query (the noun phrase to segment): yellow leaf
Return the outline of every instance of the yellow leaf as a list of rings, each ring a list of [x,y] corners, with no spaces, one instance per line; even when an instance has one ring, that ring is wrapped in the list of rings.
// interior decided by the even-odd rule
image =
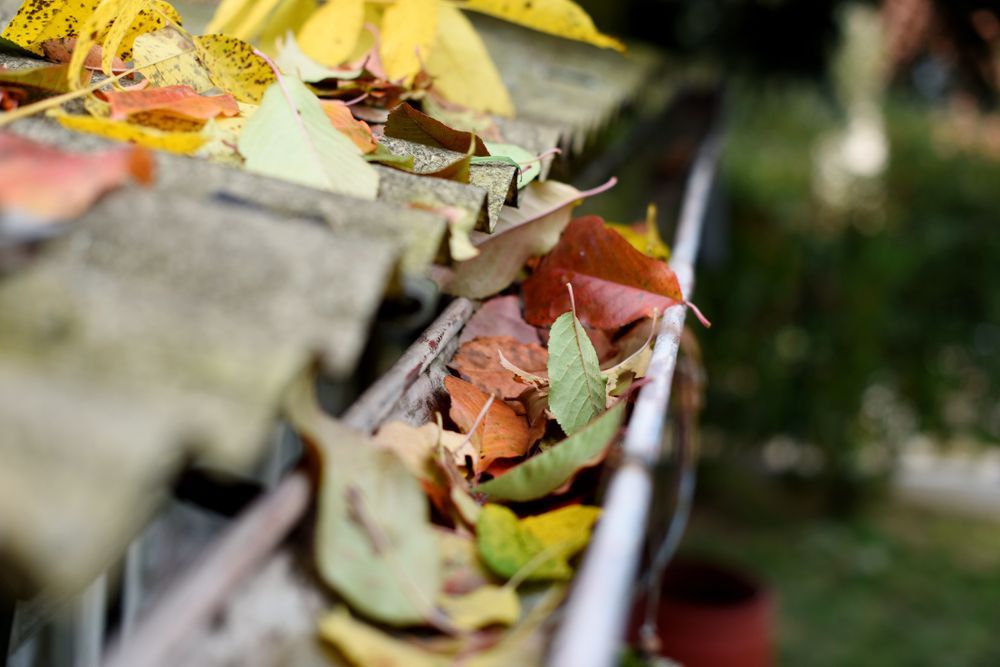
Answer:
[[[636,249],[650,257],[666,262],[670,256],[669,248],[660,235],[656,219],[656,204],[649,204],[647,211],[647,218],[642,229],[637,229],[638,225],[629,225],[618,223],[605,223],[620,234]]]
[[[384,11],[381,33],[381,56],[386,73],[391,80],[403,80],[409,84],[421,68],[421,64],[426,62],[437,33],[438,13],[439,0],[400,0]]]
[[[168,27],[176,29],[182,24],[182,18],[173,6],[165,0],[152,0],[139,13],[137,17],[133,22],[121,43],[116,54],[120,58],[127,60],[132,58],[132,51],[135,39],[141,35]]]
[[[347,58],[347,63],[355,63],[368,55],[375,45],[375,36],[369,29],[363,29],[358,38],[354,48]],[[369,24],[372,26],[381,26],[384,14],[385,7],[379,4],[365,3],[364,10],[363,24]]]
[[[457,596],[441,595],[438,599],[438,605],[449,618],[453,625],[462,630],[475,630],[492,625],[511,625],[519,619],[521,611],[520,599],[513,588],[486,584],[466,594]]]
[[[66,128],[98,135],[115,140],[130,142],[149,148],[183,154],[190,154],[199,149],[206,139],[200,132],[168,132],[123,121],[117,121],[97,117],[60,114],[56,118]]]
[[[136,38],[133,47],[134,66],[156,87],[175,85],[186,85],[203,94],[216,88],[207,69],[198,58],[190,38],[174,29],[164,29],[142,35]]]
[[[571,505],[544,514],[528,517],[521,521],[521,525],[538,539],[545,547],[563,558],[569,558],[581,550],[588,544],[592,526],[600,516],[601,508],[591,506]]]
[[[378,665],[378,667],[447,667],[453,663],[452,658],[433,654],[414,645],[387,634],[353,618],[345,607],[340,607],[321,618],[319,622],[319,632],[322,637],[336,646],[351,664],[363,667]]]
[[[446,3],[439,3],[437,37],[426,64],[428,73],[434,78],[434,88],[449,100],[470,109],[505,116],[513,116],[514,109],[507,90],[483,42],[468,19],[456,8]]]
[[[339,66],[351,55],[358,41],[364,22],[364,0],[329,0],[307,20],[298,34],[297,41],[305,53],[321,64],[331,67]]]
[[[604,48],[610,48],[624,52],[624,47],[621,42],[614,38],[599,32],[588,14],[572,0],[467,0],[458,4],[459,7],[487,14],[540,31],[566,38],[585,42]]]
[[[84,67],[85,59],[94,45],[102,44],[102,70],[107,74],[111,73],[112,61],[120,45],[140,11],[146,7],[148,0],[101,0],[94,11],[79,27],[77,41],[69,65],[69,80],[72,87],[81,87],[80,74]]]
[[[206,29],[206,34],[217,32],[248,41],[255,40],[267,24],[270,16],[283,0],[256,0],[247,11],[240,14],[237,19],[229,30],[212,31]]]
[[[273,71],[265,60],[255,53],[251,45],[239,39],[222,35],[206,35],[194,38],[195,45],[199,58],[209,73],[212,80],[221,88],[230,93],[239,101],[259,104],[265,91],[276,79]]]
[[[317,0],[284,0],[268,20],[257,40],[261,51],[272,57],[276,56],[278,52],[278,43],[283,40],[289,31],[296,34],[317,8]]]

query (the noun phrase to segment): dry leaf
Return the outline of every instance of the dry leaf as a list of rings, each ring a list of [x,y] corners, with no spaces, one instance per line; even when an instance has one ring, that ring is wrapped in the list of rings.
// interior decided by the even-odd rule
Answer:
[[[515,413],[513,409],[500,400],[494,400],[476,430],[473,439],[477,441],[481,453],[477,468],[486,468],[496,458],[509,458],[523,456],[530,446],[528,428],[525,419]],[[469,383],[454,377],[449,376],[444,379],[445,388],[451,398],[450,416],[463,432],[468,433],[489,399],[488,395]]]
[[[448,365],[457,371],[466,379],[487,393],[492,393],[503,399],[516,399],[529,385],[519,381],[500,361],[499,352],[508,360],[519,367],[529,371],[544,372],[548,361],[548,354],[544,348],[536,344],[525,344],[506,336],[494,336],[477,338],[462,345]]]

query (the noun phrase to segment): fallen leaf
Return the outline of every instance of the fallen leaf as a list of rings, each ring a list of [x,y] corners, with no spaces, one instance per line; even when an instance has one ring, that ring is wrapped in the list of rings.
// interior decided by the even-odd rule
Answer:
[[[290,32],[280,40],[275,61],[281,71],[285,74],[299,79],[304,82],[316,83],[333,79],[344,80],[351,80],[356,79],[364,73],[364,68],[340,69],[326,66],[319,63],[302,51],[293,34]]]
[[[101,67],[106,74],[111,75],[114,57],[118,52],[134,21],[138,18],[140,13],[147,5],[147,0],[101,0],[90,15],[76,27],[77,42],[69,63],[69,78],[71,87],[82,87],[78,75],[84,68],[85,62],[91,52],[93,46],[98,45],[102,46]]]
[[[518,296],[503,296],[491,299],[483,303],[466,324],[459,339],[460,344],[481,336],[495,335],[500,336],[509,336],[521,343],[530,344],[540,344],[541,340],[536,329],[524,321],[522,316]]]
[[[535,180],[541,174],[541,159],[522,147],[514,144],[491,142],[487,142],[487,148],[492,156],[502,156],[508,158],[517,165],[519,169],[517,183],[518,189],[522,189]]]
[[[433,78],[432,90],[452,102],[473,110],[492,113],[502,116],[513,116],[515,110],[507,89],[482,39],[467,18],[457,8],[446,2],[439,2],[437,10],[438,15],[436,37],[426,62],[427,73]]]
[[[477,338],[462,345],[448,365],[460,373],[464,378],[485,392],[494,394],[503,399],[516,399],[528,386],[516,380],[512,373],[499,362],[498,351],[502,352],[505,358],[522,368],[532,371],[545,370],[548,357],[546,350],[541,345],[521,343],[514,338],[503,336]]]
[[[274,83],[266,92],[259,108],[247,121],[239,139],[239,150],[246,159],[245,165],[248,170],[364,199],[375,200],[378,188],[378,174],[361,156],[360,151],[350,140],[334,128],[315,95],[300,81],[286,77],[282,83]]]
[[[318,570],[323,579],[356,609],[368,616],[393,625],[404,625],[424,622],[437,612],[430,605],[441,589],[441,571],[435,532],[430,523],[428,502],[418,482],[399,458],[391,452],[374,447],[370,441],[323,413],[315,401],[312,378],[304,376],[292,390],[286,408],[289,419],[300,434],[313,444],[321,463],[317,505],[319,514],[316,526],[315,549]]]
[[[389,80],[411,83],[426,61],[436,35],[438,19],[438,0],[398,0],[384,11],[381,28],[381,59]]]
[[[559,236],[570,220],[572,208],[588,194],[554,180],[530,185],[521,196],[519,209],[505,207],[500,221],[492,235],[477,236],[476,246],[481,252],[471,259],[457,263],[452,269],[440,269],[435,277],[445,293],[472,298],[483,298],[500,292],[513,282],[529,257],[546,253],[558,242]]]
[[[336,130],[352,141],[363,154],[373,153],[376,149],[376,143],[372,135],[371,129],[366,122],[355,119],[350,108],[344,103],[338,100],[320,100],[323,110]]]
[[[51,62],[60,63],[70,63],[77,41],[76,37],[63,37],[63,38],[48,40],[42,43],[41,47],[45,58]],[[91,48],[84,61],[83,67],[92,70],[99,70],[102,66],[102,47],[95,44]],[[121,73],[127,69],[124,62],[119,58],[113,58],[112,63],[112,73]]]
[[[302,27],[298,34],[299,44],[304,52],[321,64],[332,67],[342,64],[352,53],[361,33],[364,20],[364,0],[328,0],[319,10],[312,14]]]
[[[611,223],[604,223],[609,227],[617,232],[635,248],[647,256],[665,262],[671,257],[669,248],[660,235],[657,220],[657,208],[654,203],[647,206],[647,216],[645,221],[631,225]]]
[[[442,595],[437,598],[438,605],[457,629],[468,631],[475,630],[494,625],[511,625],[517,622],[521,614],[521,606],[519,598],[514,588],[487,584],[463,595]]]
[[[269,64],[257,53],[251,45],[237,38],[224,35],[205,35],[194,38],[194,43],[199,59],[208,71],[211,78],[221,89],[231,94],[239,101],[256,104],[261,103],[264,94],[275,82],[275,75]]]
[[[63,93],[69,90],[67,77],[68,65],[64,64],[57,64],[19,69],[9,69],[0,67],[0,84],[14,86],[26,92],[26,101],[37,99],[53,94]]]
[[[151,183],[153,174],[153,160],[146,150],[136,147],[121,147],[94,153],[69,153],[8,133],[1,133],[0,138],[0,205],[5,219],[16,218],[17,222],[38,223],[67,220],[79,217],[103,194],[133,180],[143,183]]]
[[[472,154],[476,156],[486,156],[490,155],[483,140],[473,133],[456,130],[403,102],[391,111],[385,125],[384,132],[386,136],[434,147],[467,154],[474,144]]]
[[[257,44],[260,50],[272,57],[278,54],[280,43],[289,34],[298,31],[305,23],[319,8],[317,0],[283,0],[275,9],[264,25],[260,34],[256,40],[248,40]]]
[[[520,523],[529,531],[548,549],[553,549],[564,558],[569,559],[587,546],[592,528],[601,514],[601,507],[570,505],[543,514],[524,518]]]
[[[148,148],[182,154],[190,154],[195,152],[207,141],[207,137],[197,131],[165,131],[124,121],[118,121],[107,118],[67,114],[63,113],[56,116],[59,123],[69,129],[94,134],[119,141],[130,142]]]
[[[527,422],[523,417],[517,415],[514,410],[500,400],[494,400],[487,411],[484,418],[475,430],[473,438],[477,443],[480,451],[480,459],[477,463],[477,469],[487,467],[494,459],[524,456],[530,446]],[[490,397],[470,383],[448,375],[444,380],[445,389],[451,398],[450,416],[463,432],[469,433]]]
[[[575,220],[567,226],[559,241],[523,286],[525,301],[525,320],[540,327],[549,325],[570,308],[566,284],[571,283],[575,292],[577,317],[583,322],[598,329],[615,329],[657,312],[662,313],[669,307],[684,301],[676,276],[667,264],[649,258],[634,248],[618,233],[606,227],[598,216],[587,216]]]
[[[442,593],[451,596],[461,596],[493,581],[491,573],[479,557],[475,540],[473,536],[442,529],[437,529],[436,532],[443,575]]]
[[[620,395],[622,390],[627,389],[632,380],[643,377],[647,371],[652,355],[652,345],[656,331],[657,318],[642,321],[620,339],[619,343],[622,348],[622,352],[613,364],[601,371],[602,375],[607,378],[607,393],[609,397]]]
[[[566,38],[585,42],[600,47],[623,51],[624,47],[619,40],[603,34],[598,31],[589,15],[579,6],[570,0],[524,0],[512,2],[508,0],[465,0],[456,5],[462,8],[491,15],[532,29]]]
[[[134,67],[155,87],[164,87],[172,85],[187,85],[199,93],[205,93],[217,89],[205,66],[199,59],[190,39],[173,28],[167,28],[138,36],[133,45],[133,53]]]
[[[601,373],[597,354],[586,332],[574,312],[566,312],[555,321],[551,329],[548,346],[549,406],[557,421],[567,435],[573,435],[606,409],[606,379]]]
[[[474,460],[478,458],[479,453],[465,435],[445,430],[440,430],[436,424],[428,423],[418,427],[402,422],[394,421],[382,425],[373,438],[376,445],[392,451],[405,463],[414,475],[419,477],[425,474],[425,467],[429,458],[435,454],[440,444],[456,464],[464,468],[466,456],[471,456]]]
[[[508,579],[517,576],[529,581],[550,580],[569,580],[572,576],[572,570],[562,554],[562,548],[549,548],[509,509],[500,505],[490,503],[485,505],[476,526],[477,545],[482,559],[494,573]]]
[[[334,645],[350,663],[359,667],[448,667],[453,664],[452,657],[432,653],[416,645],[392,636],[352,617],[346,607],[341,606],[323,616],[319,622],[319,634],[327,641]]]
[[[619,403],[586,426],[564,440],[519,464],[499,477],[481,484],[472,490],[476,493],[481,493],[491,500],[526,501],[540,498],[558,491],[570,482],[579,470],[602,461],[620,425],[624,414],[624,404]]]
[[[104,92],[100,93],[110,105],[110,119],[121,120],[135,113],[154,111],[164,111],[186,117],[205,120],[221,116],[229,117],[238,115],[240,110],[235,99],[229,94],[210,96],[201,95],[189,86],[177,85],[158,88],[149,88],[134,91],[130,90]]]

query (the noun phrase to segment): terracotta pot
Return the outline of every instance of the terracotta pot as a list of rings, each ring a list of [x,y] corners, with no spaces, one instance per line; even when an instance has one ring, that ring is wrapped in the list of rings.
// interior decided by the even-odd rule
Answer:
[[[690,560],[672,563],[664,577],[656,623],[662,654],[688,667],[769,667],[773,665],[774,607],[773,597],[765,587],[747,575],[716,564]],[[636,606],[630,639],[635,642],[646,601],[641,599]]]

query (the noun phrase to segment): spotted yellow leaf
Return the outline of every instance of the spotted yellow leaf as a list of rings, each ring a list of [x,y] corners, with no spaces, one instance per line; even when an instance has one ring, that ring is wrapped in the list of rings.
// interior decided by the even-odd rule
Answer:
[[[190,37],[173,29],[164,29],[142,35],[136,38],[133,48],[134,66],[156,87],[176,85],[186,85],[203,94],[216,88],[208,70],[198,57],[195,46]]]
[[[199,149],[206,139],[200,132],[176,131],[164,131],[124,121],[118,121],[98,117],[63,114],[58,114],[57,119],[65,128],[98,135],[115,140],[134,143],[148,148],[189,155]]]
[[[222,89],[230,93],[239,101],[256,104],[260,103],[265,91],[276,79],[273,71],[265,60],[256,53],[251,45],[237,38],[221,35],[206,35],[194,38],[198,57],[208,71],[212,81]]]

